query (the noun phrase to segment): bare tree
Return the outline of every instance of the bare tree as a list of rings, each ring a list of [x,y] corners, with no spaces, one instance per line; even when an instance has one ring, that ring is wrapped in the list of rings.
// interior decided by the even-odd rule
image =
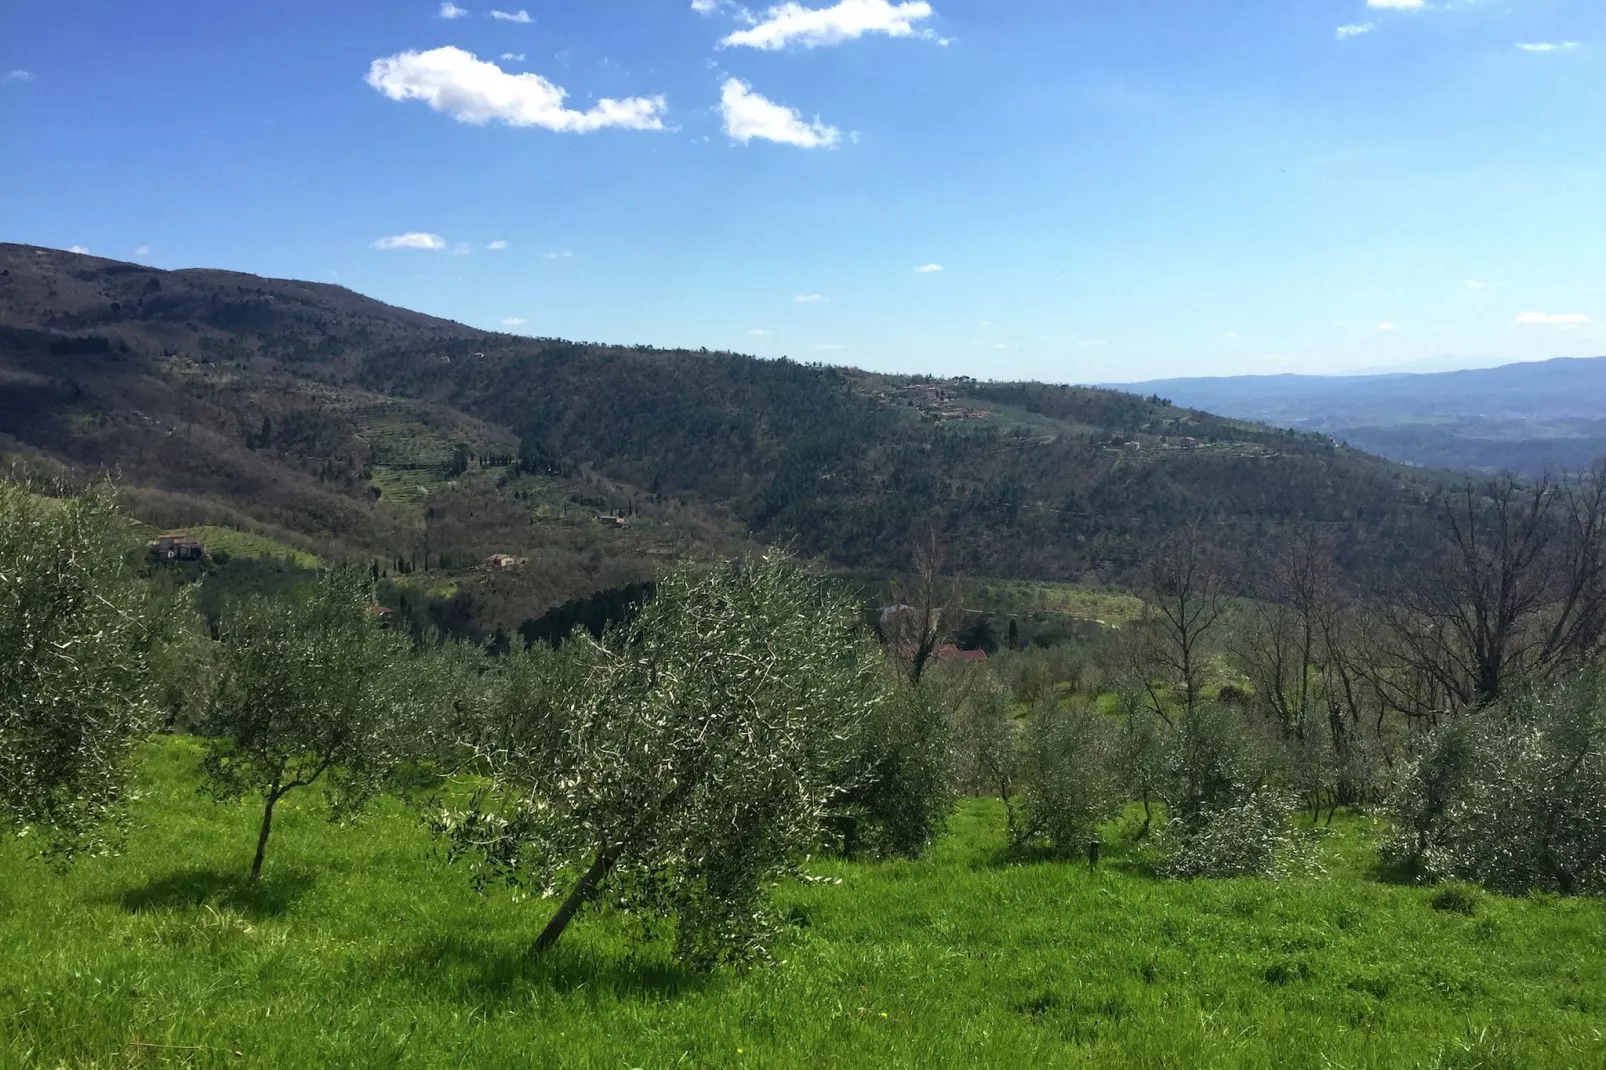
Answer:
[[[883,610],[879,625],[882,638],[893,655],[902,665],[911,683],[918,685],[931,660],[943,642],[951,638],[954,625],[962,615],[962,602],[956,586],[945,573],[946,555],[938,530],[933,525],[914,547],[912,574],[907,581],[893,586],[892,604]]]
[[[1189,525],[1167,540],[1146,563],[1141,574],[1141,589],[1146,608],[1140,639],[1132,651],[1140,659],[1155,712],[1168,722],[1172,721],[1153,683],[1153,671],[1159,671],[1182,686],[1185,712],[1191,713],[1198,704],[1208,660],[1208,641],[1212,632],[1221,622],[1228,606],[1223,580],[1213,552],[1196,526]]]
[[[1507,477],[1479,485],[1469,481],[1444,501],[1440,514],[1441,548],[1434,561],[1407,583],[1401,602],[1385,615],[1387,630],[1401,669],[1389,698],[1406,714],[1432,718],[1442,711],[1493,702],[1514,686],[1552,682],[1586,665],[1606,648],[1606,464],[1604,460],[1580,476],[1547,477],[1528,485]]]

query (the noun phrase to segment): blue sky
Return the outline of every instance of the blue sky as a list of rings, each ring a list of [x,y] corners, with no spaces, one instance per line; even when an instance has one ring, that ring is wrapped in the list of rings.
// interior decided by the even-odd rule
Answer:
[[[1453,356],[1460,363],[1606,354],[1606,5],[1597,0],[816,0],[744,7],[722,0],[501,0],[501,18],[479,0],[277,0],[273,4],[10,0],[0,13],[0,238],[173,267],[211,266],[324,281],[482,327],[601,341],[715,348],[900,371],[1088,382],[1199,374],[1345,371]]]

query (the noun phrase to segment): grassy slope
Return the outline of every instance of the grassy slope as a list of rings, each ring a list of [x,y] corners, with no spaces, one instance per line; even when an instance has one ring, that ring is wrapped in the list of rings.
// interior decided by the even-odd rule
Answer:
[[[800,925],[770,968],[700,979],[673,968],[656,945],[632,953],[619,919],[581,918],[552,961],[534,966],[521,957],[546,915],[543,905],[473,895],[462,874],[428,859],[429,840],[395,803],[356,830],[326,825],[314,796],[293,797],[276,830],[263,889],[242,897],[236,881],[250,850],[253,815],[244,808],[215,809],[195,793],[193,744],[167,741],[152,750],[126,856],[88,861],[59,878],[11,846],[0,848],[0,1066],[665,1066],[1606,1067],[1606,903],[1485,898],[1476,917],[1433,911],[1430,891],[1378,882],[1367,868],[1369,827],[1351,822],[1329,844],[1330,876],[1278,884],[1249,881],[1163,883],[1144,875],[1117,850],[1097,877],[1067,863],[1000,864],[1001,816],[992,804],[966,803],[933,858],[919,863],[814,865],[843,884],[781,891]]]

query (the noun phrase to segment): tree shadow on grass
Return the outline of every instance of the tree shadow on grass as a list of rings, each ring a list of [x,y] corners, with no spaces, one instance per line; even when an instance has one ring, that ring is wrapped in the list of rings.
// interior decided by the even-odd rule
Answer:
[[[704,990],[715,975],[700,972],[663,958],[632,954],[622,958],[601,955],[583,947],[560,945],[541,957],[532,955],[528,946],[503,937],[489,938],[454,934],[434,936],[403,957],[396,965],[397,972],[409,982],[442,996],[475,1003],[511,1001],[536,988],[564,994],[598,993],[629,1001],[656,1002]]]
[[[223,871],[213,868],[190,868],[165,875],[137,887],[126,889],[115,897],[119,904],[132,913],[185,910],[205,906],[225,907],[253,917],[278,917],[286,913],[316,882],[314,872],[299,869],[277,870],[253,885],[238,871]]]

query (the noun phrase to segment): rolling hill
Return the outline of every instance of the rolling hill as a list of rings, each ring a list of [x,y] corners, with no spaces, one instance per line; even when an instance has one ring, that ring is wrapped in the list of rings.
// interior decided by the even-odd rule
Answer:
[[[1159,380],[1127,388],[1159,393],[1178,402],[1241,418],[1331,435],[1358,448],[1416,466],[1488,472],[1506,470],[1533,475],[1551,468],[1579,469],[1606,453],[1606,357],[1511,364],[1489,369],[1433,373],[1332,377],[1285,375]]]
[[[327,558],[377,559],[436,591],[477,600],[471,610],[502,627],[577,595],[650,577],[664,561],[780,541],[832,568],[884,574],[904,566],[912,538],[934,524],[942,530],[954,569],[1000,579],[1120,581],[1176,523],[1202,519],[1241,565],[1288,525],[1315,524],[1333,533],[1357,575],[1418,545],[1434,482],[1318,435],[1278,430],[1125,392],[1054,385],[893,376],[724,353],[599,345],[489,333],[382,304],[338,287],[212,271],[166,271],[51,250],[4,244],[0,249],[0,449],[44,463],[119,471],[134,512],[157,526],[214,524],[257,533]],[[505,571],[482,567],[493,552],[529,560]]]

